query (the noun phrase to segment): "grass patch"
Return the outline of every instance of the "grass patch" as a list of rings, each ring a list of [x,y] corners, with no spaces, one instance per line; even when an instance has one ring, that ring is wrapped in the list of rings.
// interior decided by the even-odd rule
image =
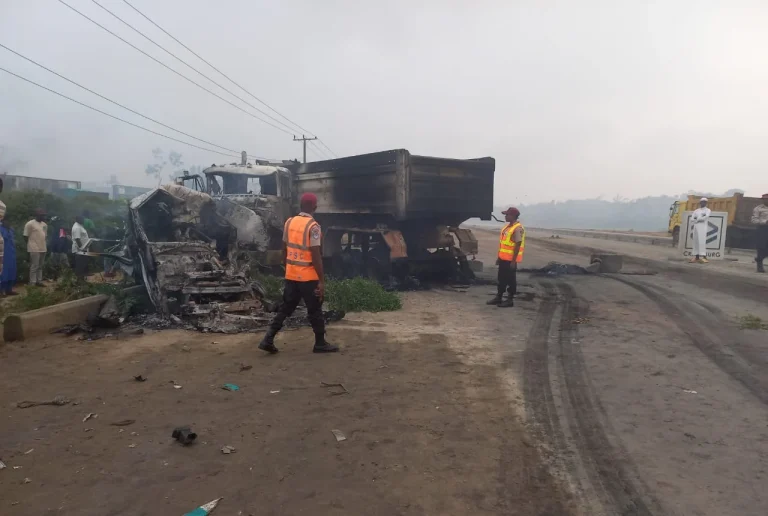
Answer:
[[[362,278],[354,278],[343,280],[330,280],[326,282],[326,301],[330,309],[348,312],[372,312],[397,311],[403,307],[398,293],[386,291],[378,282]]]
[[[749,314],[751,315],[746,315],[739,318],[739,324],[741,329],[764,330],[768,330],[768,323],[766,323],[759,317]]]
[[[372,312],[395,311],[401,309],[402,305],[399,295],[394,292],[388,292],[377,282],[362,278],[355,278],[343,280],[327,279],[325,296],[327,307],[332,310],[337,310],[347,312]],[[267,301],[279,301],[282,297],[284,279],[279,276],[263,274],[257,274],[253,278],[260,283],[265,292]]]
[[[282,294],[284,283],[284,279],[281,277],[273,275],[261,274],[257,274],[252,278],[255,280],[262,286],[265,292],[265,297],[271,301],[278,301],[282,298]]]

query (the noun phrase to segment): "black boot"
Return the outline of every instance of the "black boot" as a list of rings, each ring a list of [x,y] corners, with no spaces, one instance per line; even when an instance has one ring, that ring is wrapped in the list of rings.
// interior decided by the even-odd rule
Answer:
[[[258,347],[260,349],[272,354],[278,353],[278,349],[274,344],[274,339],[278,332],[277,330],[270,328],[265,335]]]
[[[512,296],[508,296],[508,298],[500,303],[499,302],[498,307],[503,307],[501,308],[510,307],[514,307],[514,301]]]
[[[315,334],[315,343],[313,349],[313,353],[327,353],[338,352],[339,348],[327,342],[324,337],[324,334]]]
[[[765,273],[764,265],[762,260],[759,260],[759,262],[756,258],[757,266],[757,272],[760,273]]]
[[[486,304],[492,306],[496,306],[502,303],[502,296],[500,295],[496,295],[496,296],[487,302]]]

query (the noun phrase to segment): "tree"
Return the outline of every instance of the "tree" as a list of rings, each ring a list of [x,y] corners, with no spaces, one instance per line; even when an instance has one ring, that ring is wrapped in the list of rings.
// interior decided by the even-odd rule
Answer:
[[[154,163],[148,164],[144,170],[147,175],[153,176],[160,180],[167,165],[172,169],[167,176],[171,181],[183,172],[184,164],[181,153],[171,150],[166,157],[165,152],[160,148],[156,148],[152,150]]]

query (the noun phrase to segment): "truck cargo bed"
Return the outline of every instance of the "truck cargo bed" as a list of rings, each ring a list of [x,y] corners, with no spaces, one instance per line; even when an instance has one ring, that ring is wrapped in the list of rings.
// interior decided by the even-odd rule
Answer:
[[[454,225],[472,217],[489,221],[493,206],[493,191],[495,160],[489,157],[476,159],[452,159],[412,155],[407,150],[401,149],[304,164],[299,166],[294,180],[297,195],[307,192],[315,193],[319,199],[318,214],[367,214],[401,221],[419,219],[437,219],[450,220]]]

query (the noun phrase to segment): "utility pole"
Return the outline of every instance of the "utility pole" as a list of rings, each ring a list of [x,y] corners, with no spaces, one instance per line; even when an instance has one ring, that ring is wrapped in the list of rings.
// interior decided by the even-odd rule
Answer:
[[[308,138],[304,136],[303,134],[301,138],[296,138],[295,134],[293,137],[293,141],[302,141],[303,145],[303,163],[306,163],[307,159],[306,157],[307,155],[306,151],[307,149],[307,141],[317,140],[317,137]]]

